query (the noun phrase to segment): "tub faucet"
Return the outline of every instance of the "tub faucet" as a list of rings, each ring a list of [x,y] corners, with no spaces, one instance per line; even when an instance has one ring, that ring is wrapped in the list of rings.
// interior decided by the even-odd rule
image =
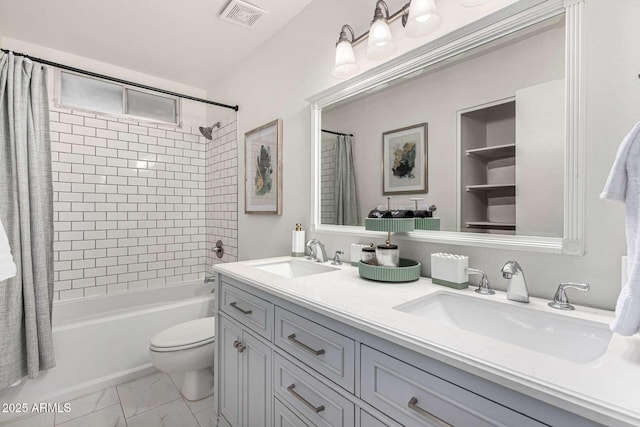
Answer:
[[[529,303],[529,294],[524,274],[520,265],[515,261],[509,261],[502,267],[501,271],[504,278],[508,280],[507,293],[507,299],[518,302]]]
[[[319,262],[326,262],[328,259],[324,244],[316,239],[311,239],[307,241],[305,246],[310,250],[310,255],[308,259]],[[320,251],[317,251],[319,247]]]

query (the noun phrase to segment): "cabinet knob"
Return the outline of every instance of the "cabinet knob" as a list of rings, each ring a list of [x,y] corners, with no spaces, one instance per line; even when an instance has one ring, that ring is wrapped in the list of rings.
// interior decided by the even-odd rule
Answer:
[[[233,347],[236,348],[239,353],[242,353],[246,347],[239,340],[235,340],[233,343]]]

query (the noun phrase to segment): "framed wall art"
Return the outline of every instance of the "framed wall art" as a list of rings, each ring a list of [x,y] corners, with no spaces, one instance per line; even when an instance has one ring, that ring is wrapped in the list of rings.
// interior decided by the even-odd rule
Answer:
[[[428,155],[428,123],[419,124],[385,132],[382,136],[383,160],[383,195],[421,193],[428,193],[428,172],[427,167]]]
[[[281,215],[282,209],[282,120],[278,119],[245,133],[245,214],[270,214]]]

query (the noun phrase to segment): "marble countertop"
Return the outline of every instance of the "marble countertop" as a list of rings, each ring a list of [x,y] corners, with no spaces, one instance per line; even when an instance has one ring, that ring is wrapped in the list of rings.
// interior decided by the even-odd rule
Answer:
[[[240,280],[256,288],[407,348],[499,384],[608,426],[640,426],[640,337],[625,338],[614,334],[605,354],[590,363],[578,363],[559,358],[453,327],[431,324],[413,315],[392,308],[401,304],[442,291],[460,294],[475,298],[485,298],[549,313],[558,314],[608,325],[613,319],[613,312],[580,306],[575,311],[563,312],[548,307],[546,300],[531,298],[529,305],[508,301],[504,292],[498,292],[492,296],[479,296],[471,288],[459,291],[433,284],[429,278],[422,278],[412,283],[388,284],[369,281],[359,277],[357,267],[344,264],[334,271],[290,279],[255,268],[256,263],[286,261],[289,256],[265,260],[218,264],[214,268],[217,272]]]

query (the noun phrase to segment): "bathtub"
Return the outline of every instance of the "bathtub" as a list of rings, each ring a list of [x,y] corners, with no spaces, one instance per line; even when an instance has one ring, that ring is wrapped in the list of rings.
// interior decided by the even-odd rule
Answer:
[[[53,342],[56,360],[56,368],[42,372],[38,378],[24,381],[19,385],[0,390],[0,402],[26,403],[41,402],[61,402],[117,384],[141,377],[154,371],[147,354],[150,339],[154,334],[168,327],[182,322],[212,315],[214,296],[211,291],[214,286],[197,281],[183,284],[74,300],[54,302],[53,311]],[[0,422],[21,415],[0,413]]]

